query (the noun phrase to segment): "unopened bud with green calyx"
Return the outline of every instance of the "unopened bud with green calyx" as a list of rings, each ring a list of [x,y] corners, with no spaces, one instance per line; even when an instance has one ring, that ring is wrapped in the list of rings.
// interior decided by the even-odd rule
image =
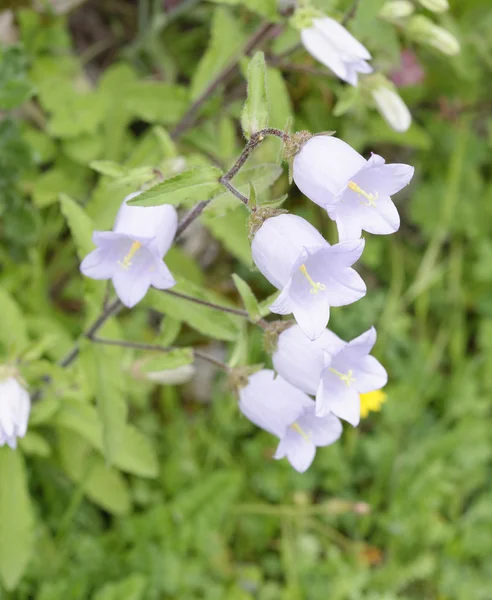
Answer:
[[[254,364],[256,365],[251,365],[236,367],[231,369],[228,375],[228,383],[230,387],[233,391],[238,391],[247,386],[248,384],[249,377],[264,368],[264,364]]]
[[[398,22],[403,19],[412,15],[415,9],[413,4],[408,0],[390,0],[384,4],[379,13],[380,18],[390,22]]]
[[[284,209],[273,208],[267,207],[263,207],[253,211],[252,211],[249,217],[248,222],[249,239],[251,240],[267,219],[278,216],[279,215],[288,213],[288,211]]]
[[[287,329],[295,325],[295,322],[291,320],[279,320],[268,323],[264,330],[263,344],[265,352],[270,355],[274,353],[277,348],[278,340],[280,334]]]
[[[398,93],[395,85],[383,75],[379,73],[365,78],[363,90],[370,93],[370,97],[381,115],[392,128],[398,132],[403,132],[407,131],[411,124],[412,120],[411,114],[408,108]]]
[[[289,20],[290,25],[295,29],[299,31],[312,27],[314,19],[317,19],[325,17],[323,13],[317,9],[311,6],[299,6],[295,11],[293,15]]]
[[[447,30],[437,25],[430,19],[422,15],[416,15],[410,19],[406,28],[407,33],[411,39],[418,43],[424,44],[434,48],[444,54],[450,56],[458,54],[460,50],[460,46],[458,41],[454,35]]]
[[[437,13],[441,13],[446,11],[449,9],[449,5],[448,0],[419,0],[419,2],[422,6],[430,11]]]

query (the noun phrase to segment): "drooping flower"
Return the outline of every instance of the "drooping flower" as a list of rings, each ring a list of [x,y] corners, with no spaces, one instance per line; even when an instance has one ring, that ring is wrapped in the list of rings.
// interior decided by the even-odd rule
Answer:
[[[380,412],[383,403],[386,401],[387,395],[384,391],[380,390],[376,390],[368,393],[360,394],[360,414],[361,418],[366,418],[370,412]]]
[[[255,235],[252,244],[253,260],[260,271],[281,293],[270,309],[274,313],[285,315],[292,313],[305,335],[314,340],[324,331],[329,319],[330,306],[343,306],[356,301],[365,295],[366,287],[362,279],[351,266],[359,259],[364,247],[364,240],[360,239],[341,243],[331,246],[312,225],[299,216],[283,214],[266,220]]]
[[[346,28],[336,21],[328,17],[312,19],[311,26],[301,29],[301,39],[305,48],[313,57],[331,70],[341,79],[354,86],[358,84],[358,73],[371,73],[373,69],[366,61],[371,59],[371,55],[365,47],[348,32]]]
[[[400,133],[407,131],[411,124],[412,118],[410,111],[394,87],[390,84],[376,87],[372,89],[372,96],[377,107],[381,115],[394,130]]]
[[[163,205],[152,207],[129,206],[126,202],[139,194],[135,193],[125,198],[120,208],[112,231],[94,231],[93,240],[97,248],[84,259],[80,268],[83,274],[93,279],[112,279],[117,295],[126,306],[131,308],[143,298],[150,286],[160,289],[166,289],[174,286],[176,282],[162,259],[171,246],[177,227],[177,213],[172,205]]]
[[[328,330],[315,341],[307,340],[298,327],[293,326],[280,334],[276,351],[273,356],[273,365],[280,376],[306,393],[316,395],[316,415],[325,417],[330,412],[356,426],[360,419],[361,405],[360,394],[366,394],[382,388],[387,382],[387,373],[380,363],[373,357],[369,355],[376,341],[376,332],[373,327],[360,336],[347,343]]]
[[[17,445],[17,438],[22,438],[26,434],[31,404],[28,392],[14,376],[9,376],[0,382],[0,446],[7,444],[14,450]]]
[[[239,406],[242,413],[253,423],[281,439],[273,458],[278,459],[285,457],[298,472],[304,472],[311,464],[316,453],[316,447],[331,445],[341,436],[342,426],[337,416],[329,414],[321,418],[315,415],[315,402],[301,391],[274,374],[272,370],[262,370],[250,376],[247,385],[239,391],[240,399]]]
[[[390,197],[407,185],[413,176],[414,168],[405,164],[385,164],[385,159],[373,153],[370,159],[366,160],[348,144],[333,136],[319,135],[310,138],[302,147],[293,160],[293,177],[299,189],[311,200],[327,210],[329,217],[336,221],[339,234],[340,241],[356,239],[360,237],[362,230],[375,234],[389,234],[399,230],[400,220],[398,212]]]

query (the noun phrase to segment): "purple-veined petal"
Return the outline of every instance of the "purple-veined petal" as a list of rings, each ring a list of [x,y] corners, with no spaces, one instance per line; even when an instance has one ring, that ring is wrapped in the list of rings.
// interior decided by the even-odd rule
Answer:
[[[354,372],[357,390],[361,393],[368,393],[380,389],[386,385],[388,380],[387,372],[377,359],[372,356],[366,356],[358,362]]]
[[[142,248],[133,259],[133,263],[129,269],[121,267],[115,271],[112,279],[114,287],[118,296],[125,306],[131,308],[137,304],[145,295],[151,285],[154,262],[150,253],[146,249]]]
[[[288,283],[281,292],[275,301],[268,309],[273,313],[283,315],[291,314],[293,309],[293,305],[290,296],[290,283]]]
[[[300,427],[304,430],[308,431],[314,444],[319,447],[330,445],[339,439],[342,433],[343,428],[339,418],[333,414],[329,414],[323,417],[316,416],[314,406],[312,411],[307,411],[298,421]]]
[[[342,381],[332,372],[326,371],[318,390],[316,398],[316,415],[319,417],[326,417],[330,412],[341,419],[345,420],[355,427],[357,426],[360,420],[360,399],[359,394],[353,385],[348,386]]]
[[[155,262],[154,268],[151,272],[151,285],[156,288],[162,290],[167,289],[174,286],[177,283],[166,265],[160,259]]]
[[[330,314],[330,307],[326,299],[311,299],[297,303],[293,303],[293,315],[300,328],[309,340],[315,340],[322,334],[328,323]]]

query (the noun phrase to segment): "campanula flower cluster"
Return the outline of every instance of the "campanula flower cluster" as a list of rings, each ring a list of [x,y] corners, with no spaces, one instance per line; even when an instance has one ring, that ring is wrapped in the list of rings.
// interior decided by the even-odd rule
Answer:
[[[286,457],[296,470],[304,472],[313,461],[317,447],[332,444],[341,434],[341,419],[355,427],[370,410],[378,410],[385,397],[381,390],[387,383],[386,369],[370,354],[377,340],[374,326],[351,341],[344,341],[327,328],[331,307],[349,305],[366,294],[366,285],[353,267],[365,248],[362,231],[383,235],[396,232],[400,224],[399,215],[391,197],[409,183],[414,173],[413,167],[403,164],[386,164],[383,158],[373,153],[368,161],[344,141],[328,135],[316,135],[304,140],[293,159],[293,178],[299,189],[312,201],[322,207],[337,225],[339,242],[331,246],[313,226],[301,217],[283,214],[268,218],[255,234],[252,243],[253,259],[259,270],[280,293],[269,309],[274,313],[293,316],[297,323],[279,333],[272,359],[275,371],[264,370],[254,374],[240,392],[240,409],[251,421],[280,439],[274,458]]]

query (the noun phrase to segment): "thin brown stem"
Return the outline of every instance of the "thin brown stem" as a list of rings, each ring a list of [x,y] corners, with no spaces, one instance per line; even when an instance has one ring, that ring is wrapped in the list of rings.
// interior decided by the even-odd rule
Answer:
[[[206,207],[212,200],[208,200],[199,202],[195,207],[188,212],[179,224],[176,232],[175,239],[179,238],[191,223],[197,219]]]
[[[124,340],[115,340],[102,338],[92,335],[89,339],[95,343],[106,345],[121,347],[138,350],[159,352],[164,353],[168,353],[179,348],[177,348],[172,346],[166,347],[160,345],[143,343]],[[230,372],[230,367],[224,363],[207,354],[193,348],[193,353],[196,358],[206,361],[220,369],[226,372]]]
[[[236,67],[239,60],[242,56],[248,54],[264,40],[275,26],[270,23],[265,23],[258,28],[252,35],[246,43],[241,53],[235,56],[222,70],[216,77],[193,103],[172,131],[171,138],[175,140],[182,136],[184,132],[193,126],[201,109],[221,84],[225,82]]]
[[[196,303],[209,308],[223,312],[246,318],[249,318],[249,315],[247,311],[240,309],[218,305],[207,301],[184,294],[167,289],[162,291],[165,293],[181,299]]]
[[[360,1],[361,0],[353,0],[353,1],[352,5],[344,16],[342,20],[342,25],[346,25],[355,15],[357,11]]]
[[[236,189],[227,179],[221,178],[221,182],[226,188],[226,189],[240,200],[246,205],[248,205],[249,201],[249,199]]]

